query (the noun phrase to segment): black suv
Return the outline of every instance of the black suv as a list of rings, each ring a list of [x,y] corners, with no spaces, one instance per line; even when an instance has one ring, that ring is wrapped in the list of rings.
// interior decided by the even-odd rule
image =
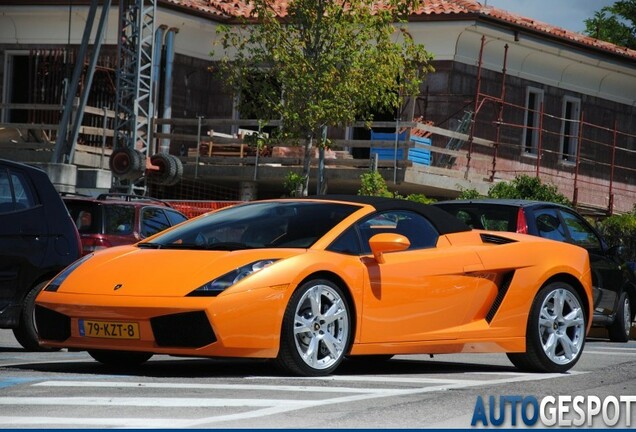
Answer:
[[[478,229],[519,232],[578,245],[588,250],[592,271],[594,303],[593,325],[597,327],[607,327],[610,339],[617,342],[627,342],[630,337],[631,326],[635,311],[631,305],[636,303],[636,278],[633,271],[621,257],[621,246],[609,247],[599,233],[580,215],[569,207],[549,202],[499,199],[475,199],[437,202],[434,205],[448,212],[472,227]]]
[[[134,243],[188,219],[186,216],[173,208],[167,203],[153,198],[135,195],[117,194],[102,194],[95,198],[91,197],[71,195],[62,196],[67,208],[79,231],[84,255],[98,250],[114,246]]]
[[[65,206],[46,173],[40,169],[23,164],[0,159],[0,328],[12,328],[16,338],[23,347],[30,350],[37,350],[39,346],[33,317],[34,299],[48,281],[64,268],[80,257],[81,249],[79,234]]]

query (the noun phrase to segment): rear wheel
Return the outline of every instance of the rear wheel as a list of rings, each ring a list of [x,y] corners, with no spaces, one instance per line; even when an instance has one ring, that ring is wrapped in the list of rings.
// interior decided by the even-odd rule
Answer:
[[[88,352],[91,357],[101,363],[112,366],[121,367],[132,367],[137,366],[145,362],[151,358],[153,354],[144,352],[124,351],[94,350],[89,350]]]
[[[351,317],[347,301],[341,289],[335,284],[330,281],[322,279],[316,279],[303,284],[291,297],[284,316],[281,334],[281,346],[277,359],[277,363],[284,371],[303,376],[321,376],[330,374],[338,367],[344,357],[349,345],[351,330]]]
[[[549,284],[540,290],[534,300],[530,312],[526,334],[526,353],[509,353],[508,356],[514,365],[523,370],[538,372],[565,372],[574,366],[580,358],[585,342],[586,318],[579,295],[570,284],[562,282],[555,282]]]
[[[608,328],[609,336],[610,340],[614,342],[628,342],[630,338],[631,324],[632,318],[630,297],[623,291],[619,300],[619,304],[614,321]]]
[[[18,327],[13,329],[14,335],[19,344],[27,350],[32,351],[49,351],[60,350],[58,349],[44,348],[39,345],[38,337],[34,314],[35,300],[38,295],[48,282],[47,280],[33,287],[25,297],[22,308],[18,325]]]

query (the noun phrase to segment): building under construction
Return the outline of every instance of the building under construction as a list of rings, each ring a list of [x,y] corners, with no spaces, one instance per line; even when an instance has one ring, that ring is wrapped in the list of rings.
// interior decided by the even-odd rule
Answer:
[[[284,195],[283,180],[289,171],[300,171],[300,158],[295,148],[272,148],[257,152],[243,136],[258,128],[258,119],[242,119],[234,100],[214,71],[215,57],[211,57],[218,24],[236,22],[250,11],[244,1],[198,0],[175,0],[99,2],[95,22],[104,14],[103,40],[91,65],[97,45],[94,35],[82,56],[82,41],[91,12],[91,1],[0,1],[0,129],[0,157],[23,161],[69,164],[77,168],[77,184],[62,186],[84,190],[128,186],[156,196],[186,199],[233,199]],[[527,173],[555,185],[583,211],[605,214],[632,210],[636,197],[636,52],[467,0],[431,0],[411,15],[409,30],[435,57],[435,72],[430,74],[417,99],[406,101],[402,112],[378,116],[372,131],[357,125],[328,131],[333,146],[325,158],[325,175],[328,193],[357,193],[360,174],[369,169],[371,159],[376,156],[378,168],[393,191],[447,198],[472,188],[484,193],[496,182]],[[122,65],[122,49],[129,56],[136,48],[147,54],[136,65]],[[130,15],[139,4],[144,11],[151,7],[152,17],[136,23]],[[66,147],[60,145],[60,124],[77,125],[77,137],[65,130]],[[73,84],[78,58],[81,66],[71,104],[66,95]],[[121,157],[121,148],[139,151],[145,159]],[[113,178],[112,160],[132,161],[132,167],[116,165]],[[139,87],[143,90],[122,100],[122,93]],[[82,102],[83,89],[91,87]]]

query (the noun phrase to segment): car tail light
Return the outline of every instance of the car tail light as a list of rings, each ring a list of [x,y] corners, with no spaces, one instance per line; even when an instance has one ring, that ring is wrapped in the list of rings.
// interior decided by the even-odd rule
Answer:
[[[112,245],[108,240],[102,237],[98,236],[88,235],[84,235],[82,238],[82,251],[84,255],[103,249],[111,247]]]
[[[528,228],[526,219],[525,212],[523,208],[519,208],[518,211],[516,232],[518,233],[527,234],[528,232]]]

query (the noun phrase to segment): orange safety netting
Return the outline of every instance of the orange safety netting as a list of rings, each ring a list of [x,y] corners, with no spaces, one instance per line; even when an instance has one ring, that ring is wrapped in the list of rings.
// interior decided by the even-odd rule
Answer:
[[[188,200],[163,200],[168,202],[171,206],[185,215],[189,218],[192,218],[205,213],[225,207],[234,205],[239,203],[242,201],[210,201]]]

